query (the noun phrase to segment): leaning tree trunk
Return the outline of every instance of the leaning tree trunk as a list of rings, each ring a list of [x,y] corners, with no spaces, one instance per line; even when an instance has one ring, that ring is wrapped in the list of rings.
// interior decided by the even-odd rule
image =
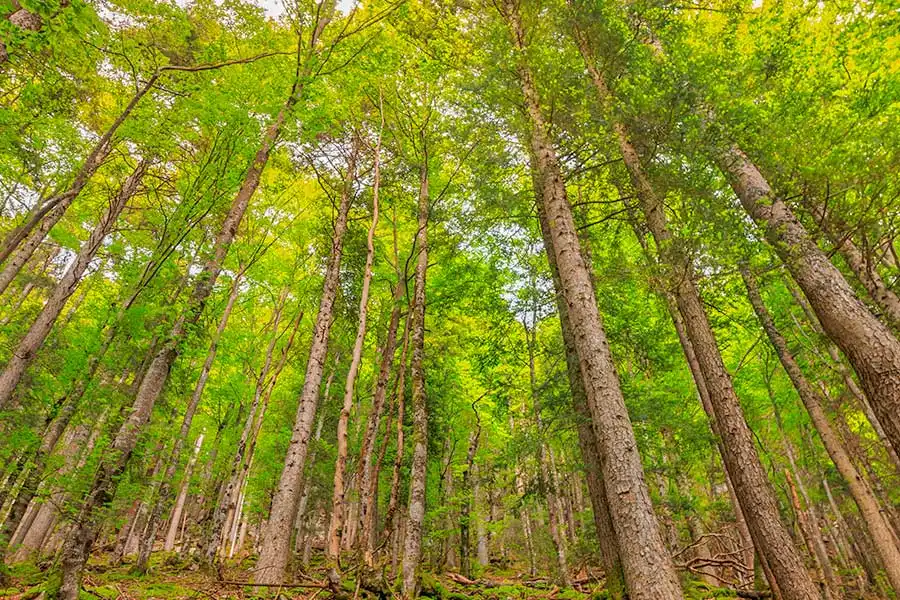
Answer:
[[[164,544],[164,551],[173,551],[178,533],[179,525],[182,521],[182,517],[185,507],[190,486],[190,482],[199,452],[202,446],[204,435],[202,432],[198,437],[195,443],[194,451],[183,473],[181,485],[170,519]]]
[[[663,206],[644,171],[625,125],[621,122],[614,122],[613,129],[648,227],[654,239],[671,287],[693,353],[700,368],[712,410],[709,417],[715,424],[713,431],[723,438],[718,445],[726,468],[735,486],[735,492],[758,551],[764,556],[786,600],[817,598],[814,584],[804,569],[802,558],[794,546],[788,531],[781,521],[775,496],[757,452],[752,433],[748,427],[730,377],[726,369],[693,279],[693,269],[690,261],[679,248],[667,226]],[[595,67],[586,36],[575,26],[576,39],[601,103],[607,106],[611,103],[611,95],[601,72]]]
[[[619,550],[607,502],[605,484],[601,475],[600,459],[597,446],[597,438],[594,430],[579,363],[572,326],[563,295],[562,287],[554,252],[546,252],[556,295],[556,301],[566,356],[567,371],[574,410],[577,414],[577,431],[597,535],[606,578],[606,588],[612,600],[620,600],[624,597],[625,586]],[[542,207],[543,203],[538,201],[538,215],[545,248],[552,248],[550,226]],[[534,176],[534,195],[542,194],[539,178]]]
[[[216,356],[218,345],[239,294],[243,270],[240,270],[233,280],[228,299],[216,330],[213,334],[205,360],[190,400],[184,414],[178,435],[175,439],[162,480],[156,480],[152,487],[149,500],[151,508],[145,535],[141,536],[135,571],[141,574],[146,573],[151,552],[163,513],[167,510],[172,487],[181,458],[181,451],[188,439],[193,418],[198,407]]]
[[[789,349],[785,339],[775,325],[774,321],[764,304],[754,277],[747,267],[741,266],[741,272],[752,306],[778,357],[799,395],[830,457],[847,484],[850,492],[871,537],[894,590],[900,592],[900,550],[896,545],[890,528],[873,493],[854,465],[823,409],[824,401],[807,380]]]
[[[0,248],[0,264],[6,263],[0,275],[0,295],[4,292],[15,277],[53,227],[62,217],[112,151],[112,139],[117,130],[129,116],[139,102],[155,84],[160,74],[156,73],[152,76],[139,88],[123,111],[104,133],[100,136],[67,189],[46,199],[28,215],[28,219],[24,223],[7,234]]]
[[[54,324],[71,296],[77,288],[84,273],[95,256],[106,236],[110,233],[126,204],[134,195],[148,167],[148,161],[141,160],[131,175],[126,179],[86,241],[82,245],[74,260],[52,291],[42,310],[18,345],[0,376],[0,407],[8,406],[17,385],[39,349],[44,343]]]
[[[228,527],[228,518],[236,509],[240,488],[245,474],[248,470],[256,433],[262,422],[267,401],[266,383],[271,366],[273,353],[279,336],[278,328],[289,288],[285,287],[279,299],[271,322],[271,331],[262,366],[256,380],[253,399],[250,404],[243,428],[232,459],[227,481],[222,489],[220,497],[212,511],[209,534],[204,541],[203,560],[207,566],[212,566],[215,562],[218,551],[226,538]],[[282,363],[286,356],[283,352]],[[299,318],[294,327],[299,324]]]
[[[758,168],[736,144],[718,148],[716,159],[747,212],[763,230],[764,234],[805,294],[825,331],[847,356],[857,374],[876,415],[895,451],[900,452],[900,343],[888,327],[872,314],[856,295],[841,273],[817,245],[783,199],[775,194]]]
[[[273,497],[269,518],[263,530],[261,550],[254,578],[258,583],[275,584],[282,582],[286,570],[290,552],[290,538],[302,489],[302,478],[326,356],[334,305],[337,293],[344,240],[356,174],[357,142],[354,141],[344,182],[320,304],[309,355],[303,389],[300,396],[292,434],[278,486]]]
[[[421,548],[425,509],[425,495],[427,460],[427,440],[428,416],[427,412],[424,361],[426,278],[428,263],[428,243],[427,230],[429,218],[429,164],[427,147],[423,146],[423,154],[420,169],[420,185],[418,201],[418,228],[415,242],[418,253],[414,279],[415,283],[410,328],[412,348],[411,370],[412,390],[412,463],[410,467],[410,485],[406,534],[402,565],[402,584],[401,599],[410,600],[417,596],[418,575],[422,552]]]
[[[662,540],[645,480],[634,433],[625,404],[597,305],[588,267],[584,261],[556,152],[551,145],[532,74],[525,57],[525,35],[515,2],[508,0],[502,6],[509,25],[518,58],[518,73],[530,122],[530,141],[543,191],[542,200],[551,229],[552,247],[546,249],[555,253],[565,299],[572,324],[583,377],[598,440],[604,479],[607,484],[607,498],[619,545],[627,587],[633,600],[667,600],[683,598],[673,562]]]
[[[900,329],[900,297],[888,286],[879,273],[876,266],[867,259],[851,238],[849,233],[840,231],[841,227],[834,224],[832,215],[828,214],[827,207],[813,198],[807,197],[806,205],[810,210],[821,230],[841,255],[874,302],[883,312],[883,316],[895,331]]]
[[[61,600],[78,600],[81,575],[102,522],[100,511],[114,496],[119,475],[124,472],[138,439],[139,434],[150,417],[151,412],[167,381],[171,368],[179,353],[179,348],[188,331],[196,325],[201,316],[248,205],[260,182],[260,178],[289,111],[296,102],[300,82],[296,80],[289,98],[268,129],[216,238],[213,253],[199,274],[186,311],[175,324],[163,346],[154,357],[137,391],[130,414],[116,434],[108,453],[101,461],[93,483],[74,525],[73,532],[65,541],[61,557],[62,580],[59,595]]]
[[[375,156],[372,214],[372,218],[367,235],[367,253],[364,267],[362,287],[359,304],[358,326],[350,363],[347,373],[342,407],[337,426],[337,454],[333,484],[332,512],[326,537],[326,555],[329,560],[337,562],[340,554],[341,536],[345,519],[345,480],[348,455],[348,427],[357,377],[361,361],[367,326],[368,304],[375,249],[374,241],[379,215],[379,207],[378,198],[380,182],[380,137]]]

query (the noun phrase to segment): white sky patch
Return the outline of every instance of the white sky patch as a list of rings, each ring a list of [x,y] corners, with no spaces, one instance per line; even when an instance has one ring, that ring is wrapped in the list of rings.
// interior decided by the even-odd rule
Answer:
[[[267,17],[274,18],[278,18],[285,14],[285,7],[284,0],[253,0],[253,3],[263,8]],[[358,0],[337,0],[337,10],[346,14],[352,9]]]

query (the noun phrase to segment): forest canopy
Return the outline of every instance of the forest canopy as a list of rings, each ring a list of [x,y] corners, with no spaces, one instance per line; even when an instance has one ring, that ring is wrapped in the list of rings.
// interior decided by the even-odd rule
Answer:
[[[900,95],[900,11],[888,0],[0,0],[0,596],[15,598],[417,598],[682,600],[719,597],[827,600],[900,598]]]

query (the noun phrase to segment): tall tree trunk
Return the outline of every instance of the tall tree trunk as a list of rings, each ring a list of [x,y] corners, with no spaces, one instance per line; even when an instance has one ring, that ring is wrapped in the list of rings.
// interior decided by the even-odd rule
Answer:
[[[876,415],[895,451],[900,452],[900,343],[888,327],[872,314],[856,295],[841,273],[820,249],[783,199],[775,194],[758,168],[737,145],[720,147],[715,158],[747,212],[762,229],[765,235],[807,297],[824,330],[846,355],[857,374]]]
[[[807,380],[789,349],[785,339],[778,330],[762,299],[755,278],[745,265],[740,269],[751,304],[781,363],[798,393],[822,441],[829,456],[846,482],[885,568],[889,580],[895,591],[900,591],[900,551],[895,544],[890,528],[873,493],[856,468],[825,413],[823,407],[824,401]]]
[[[815,218],[821,230],[841,255],[876,305],[883,311],[883,315],[888,324],[896,330],[900,330],[900,297],[888,286],[879,273],[876,266],[869,261],[853,241],[849,232],[844,231],[840,220],[828,214],[826,205],[809,196],[805,196],[805,204]]]
[[[61,563],[63,579],[59,594],[61,600],[77,600],[80,586],[81,574],[102,521],[98,511],[112,499],[119,475],[124,471],[137,442],[139,434],[150,417],[151,412],[167,381],[171,367],[178,356],[181,343],[189,330],[198,322],[214,286],[247,207],[260,182],[260,178],[289,111],[296,102],[299,91],[299,80],[295,80],[290,96],[268,129],[216,238],[213,252],[199,274],[185,314],[177,321],[163,346],[152,360],[136,394],[130,415],[116,434],[109,453],[100,463],[97,474],[76,521],[73,534],[68,537],[64,545]]]
[[[360,532],[359,545],[362,550],[364,563],[370,567],[374,565],[375,535],[375,513],[377,505],[378,470],[380,466],[380,458],[377,464],[373,462],[374,449],[379,426],[383,411],[397,344],[397,336],[402,307],[406,292],[406,279],[400,268],[397,239],[396,214],[393,223],[394,249],[394,259],[397,281],[393,296],[393,304],[374,393],[371,410],[367,424],[360,452],[361,460],[360,505]],[[403,331],[403,355],[406,350],[407,331]],[[387,443],[386,439],[379,457],[383,457]]]
[[[194,451],[184,471],[180,488],[170,519],[167,530],[164,546],[164,551],[173,551],[178,533],[179,525],[182,521],[182,517],[185,507],[190,486],[190,480],[204,439],[204,435],[202,432],[198,437],[195,443]]]
[[[888,455],[896,474],[900,474],[900,457],[888,439],[887,435],[864,392],[859,387],[850,370],[846,365],[837,346],[826,335],[816,315],[805,298],[790,281],[786,280],[785,282],[793,298],[801,308],[810,326],[818,335],[822,336],[826,350],[835,368],[841,376],[847,390],[857,400]]]
[[[630,139],[628,130],[622,122],[614,121],[613,128],[642,211],[667,274],[690,346],[701,372],[712,412],[708,415],[715,424],[712,431],[723,439],[718,445],[726,468],[735,486],[735,492],[757,548],[765,557],[782,593],[787,600],[817,598],[817,590],[804,568],[802,560],[780,518],[776,500],[755,447],[752,433],[748,427],[730,377],[726,369],[693,279],[693,268],[669,230],[663,207],[643,169],[639,156]],[[576,25],[575,37],[601,103],[608,108],[611,103],[611,95],[601,72],[596,68],[587,38]]]
[[[410,467],[410,484],[406,533],[402,565],[402,583],[401,600],[410,600],[416,597],[421,556],[421,546],[425,511],[426,489],[428,415],[424,363],[425,317],[426,307],[426,276],[428,264],[428,243],[427,230],[430,212],[429,187],[429,157],[424,131],[421,131],[422,151],[421,163],[419,168],[420,184],[418,200],[418,228],[415,241],[418,254],[414,278],[415,283],[410,325],[412,352],[411,366],[412,394],[412,461]]]
[[[554,252],[546,252],[554,285],[557,306],[566,355],[567,372],[574,410],[577,414],[577,431],[598,540],[606,577],[606,588],[612,600],[620,600],[624,597],[625,585],[618,545],[606,497],[606,488],[601,473],[599,450],[580,368],[572,325],[570,320]],[[537,201],[538,213],[545,249],[552,249],[550,226],[543,208],[543,201]],[[542,193],[539,177],[535,174],[534,180],[535,196]]]
[[[44,305],[42,310],[16,348],[0,376],[0,407],[8,406],[14,391],[25,371],[43,344],[68,300],[79,284],[84,273],[95,256],[106,236],[110,233],[126,204],[134,195],[149,165],[146,160],[141,160],[134,171],[124,182],[86,241],[82,245],[74,260],[54,288]]]
[[[0,246],[0,264],[6,263],[0,275],[0,296],[4,292],[15,277],[53,227],[62,217],[112,151],[112,139],[118,129],[130,115],[139,102],[155,84],[159,76],[158,71],[148,79],[135,93],[123,111],[104,133],[100,136],[72,181],[66,189],[44,200],[30,212],[25,222],[8,233]]]
[[[663,543],[646,484],[633,430],[624,401],[597,305],[588,268],[583,259],[557,156],[550,142],[532,74],[525,57],[525,36],[516,4],[507,0],[502,9],[509,25],[518,59],[518,72],[530,125],[530,143],[540,176],[543,206],[550,224],[552,247],[546,250],[554,252],[559,269],[563,292],[572,324],[583,378],[599,443],[602,471],[607,487],[607,498],[618,541],[628,591],[633,600],[675,600],[683,597],[673,563]]]
[[[358,326],[346,379],[342,408],[337,425],[337,454],[333,484],[332,511],[326,541],[326,555],[329,560],[339,562],[341,535],[345,519],[345,479],[348,455],[348,427],[358,372],[361,362],[367,327],[368,305],[375,249],[374,241],[379,215],[380,157],[381,144],[380,133],[375,151],[374,182],[373,189],[372,218],[367,235],[367,248],[359,306]]]
[[[278,329],[289,289],[287,285],[283,290],[271,322],[271,331],[262,366],[256,380],[254,394],[231,464],[227,481],[212,512],[211,527],[203,548],[203,559],[207,566],[213,566],[217,553],[227,538],[229,516],[236,511],[238,498],[243,481],[249,469],[249,463],[252,458],[256,437],[262,424],[270,393],[287,357],[287,345],[283,350],[276,372],[276,376],[267,382],[269,371],[271,367],[273,354],[279,335]],[[302,315],[301,311],[296,319],[293,332],[297,329]],[[290,344],[295,336],[292,332]]]
[[[323,286],[323,290],[312,340],[303,388],[300,397],[291,438],[278,486],[273,497],[269,519],[264,528],[262,537],[263,541],[255,575],[256,582],[270,584],[282,582],[288,562],[290,550],[290,538],[302,489],[301,484],[322,376],[326,357],[334,304],[337,293],[344,240],[356,174],[356,163],[358,156],[358,141],[354,140],[348,164],[333,235],[332,246]]]
[[[392,572],[396,572],[398,541],[400,526],[400,483],[405,447],[405,431],[404,427],[405,415],[405,400],[407,361],[410,328],[412,313],[410,310],[407,317],[404,329],[399,367],[395,382],[394,399],[397,405],[396,438],[396,449],[391,481],[388,505],[385,516],[385,521],[388,532],[387,538],[392,542]]]
[[[185,411],[179,431],[172,448],[162,480],[154,484],[150,492],[149,502],[151,506],[146,535],[141,538],[138,558],[135,565],[135,572],[142,574],[146,572],[151,552],[163,513],[168,510],[172,487],[180,462],[182,449],[187,441],[194,416],[198,407],[216,356],[218,345],[239,294],[243,272],[241,268],[234,278],[226,305],[213,336],[202,368],[190,400]]]

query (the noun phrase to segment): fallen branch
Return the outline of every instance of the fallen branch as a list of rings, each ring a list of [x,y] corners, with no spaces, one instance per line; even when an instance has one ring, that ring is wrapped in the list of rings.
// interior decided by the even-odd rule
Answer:
[[[225,580],[217,580],[216,584],[237,586],[283,588],[298,588],[321,589],[326,589],[330,586],[327,584],[315,584],[311,583],[305,584],[298,584],[276,583],[273,584],[248,582]]]

